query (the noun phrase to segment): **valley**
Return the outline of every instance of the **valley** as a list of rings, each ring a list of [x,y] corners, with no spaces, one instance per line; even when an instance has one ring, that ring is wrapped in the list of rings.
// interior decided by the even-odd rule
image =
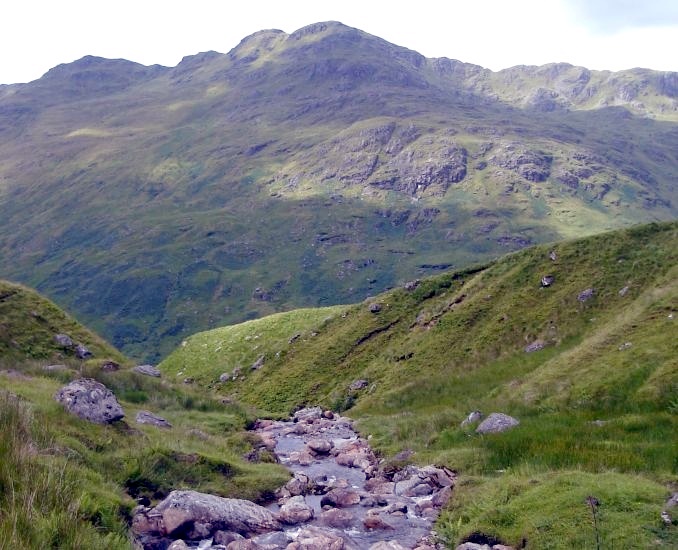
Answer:
[[[408,550],[668,549],[678,547],[678,74],[647,69],[598,71],[563,63],[492,70],[448,58],[432,58],[330,20],[287,32],[266,29],[246,37],[227,54],[210,51],[188,56],[173,68],[91,56],[54,67],[33,83],[0,85],[0,548],[173,550]]]

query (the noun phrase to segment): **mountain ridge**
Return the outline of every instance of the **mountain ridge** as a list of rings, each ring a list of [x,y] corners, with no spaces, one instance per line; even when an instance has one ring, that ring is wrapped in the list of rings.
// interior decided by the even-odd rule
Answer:
[[[228,54],[205,53],[187,57],[173,69],[90,58],[62,67],[48,78],[0,91],[0,275],[34,286],[77,314],[127,353],[168,352],[179,339],[197,330],[297,307],[349,302],[446,265],[466,266],[538,242],[576,236],[639,222],[676,218],[677,132],[673,118],[678,111],[670,76],[642,72],[637,82],[624,72],[606,76],[561,64],[529,71],[498,73],[452,60],[434,60],[345,25],[320,23],[291,34],[267,30],[246,38]]]

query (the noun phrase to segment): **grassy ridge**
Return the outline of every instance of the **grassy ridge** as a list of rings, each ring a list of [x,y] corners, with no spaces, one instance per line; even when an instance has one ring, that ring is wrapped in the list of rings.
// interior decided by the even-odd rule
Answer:
[[[669,547],[676,542],[676,526],[662,526],[658,513],[678,470],[676,446],[678,384],[676,322],[678,307],[678,223],[641,226],[580,240],[532,248],[505,257],[491,264],[422,280],[414,290],[396,289],[354,306],[316,326],[313,337],[302,337],[283,347],[259,370],[222,385],[219,390],[279,414],[305,403],[319,403],[337,409],[347,408],[387,459],[405,448],[415,450],[414,461],[443,463],[463,473],[454,503],[441,517],[438,527],[452,545],[478,531],[518,546],[526,538],[529,548],[568,548],[592,546],[593,532],[580,529],[587,516],[586,495],[600,499],[601,528],[607,547],[645,548],[652,544]],[[459,424],[473,409],[511,414],[521,420],[520,426],[504,434],[481,436]],[[348,385],[355,379],[367,379],[368,387],[354,392]],[[524,348],[538,340],[543,348],[528,354]],[[542,287],[540,281],[545,274],[554,277],[552,286]],[[581,292],[594,289],[585,301]]]

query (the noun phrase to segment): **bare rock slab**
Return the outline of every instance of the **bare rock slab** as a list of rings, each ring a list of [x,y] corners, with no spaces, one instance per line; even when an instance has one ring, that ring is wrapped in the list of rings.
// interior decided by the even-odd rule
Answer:
[[[67,411],[81,418],[97,424],[108,424],[124,418],[124,412],[113,393],[101,383],[95,380],[87,378],[81,378],[73,381],[60,389],[55,395],[55,400],[63,405]]]

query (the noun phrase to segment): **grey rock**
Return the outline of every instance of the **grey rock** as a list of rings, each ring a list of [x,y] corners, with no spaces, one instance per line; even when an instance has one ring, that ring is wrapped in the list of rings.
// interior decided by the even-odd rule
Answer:
[[[587,288],[578,294],[577,298],[579,302],[585,302],[594,296],[595,292],[596,291],[592,288]]]
[[[119,370],[120,369],[120,365],[116,362],[111,360],[107,360],[102,363],[100,367],[102,371],[107,372],[114,372]]]
[[[291,344],[298,340],[301,336],[301,335],[302,334],[298,333],[289,338],[288,343]]]
[[[331,508],[333,509],[326,510],[321,513],[320,520],[324,525],[339,529],[345,529],[349,527],[354,523],[355,517],[349,510],[336,508]]]
[[[297,421],[312,421],[319,420],[322,416],[323,412],[322,408],[318,407],[309,407],[298,410],[294,414],[294,419]]]
[[[244,539],[240,540],[237,540],[230,543],[226,546],[226,550],[270,550],[267,548],[265,548],[254,541],[249,539]]]
[[[492,413],[476,428],[476,432],[480,434],[491,433],[497,433],[505,431],[519,425],[519,420],[516,419],[508,415],[501,413]]]
[[[551,250],[549,253],[549,257],[551,260],[552,261],[556,261],[557,259],[557,254],[555,250]]]
[[[340,536],[334,533],[317,527],[309,526],[301,530],[298,534],[296,541],[287,546],[287,550],[345,550],[345,542]]]
[[[133,371],[143,375],[154,377],[160,377],[161,375],[160,371],[154,366],[147,364],[134,367]]]
[[[92,352],[85,346],[84,345],[80,343],[76,345],[75,350],[76,357],[80,359],[85,359],[89,358],[93,356]]]
[[[253,370],[257,370],[263,367],[265,359],[265,355],[261,354],[252,365],[251,368]]]
[[[629,286],[624,286],[623,288],[619,290],[618,294],[622,297],[627,296],[625,295],[629,292],[630,288]]]
[[[308,521],[314,517],[313,509],[307,504],[303,496],[299,495],[292,497],[282,505],[278,514],[279,521],[290,525],[294,525]]]
[[[418,280],[409,281],[405,283],[404,288],[407,291],[412,291],[416,289],[419,285],[420,284],[420,280],[416,279]]]
[[[484,416],[480,410],[473,410],[461,423],[461,427],[465,427],[480,422]]]
[[[164,428],[171,428],[171,424],[165,419],[148,411],[142,410],[137,413],[136,418],[136,422],[140,424],[146,424]]]
[[[396,461],[401,462],[409,460],[415,453],[412,449],[404,449],[393,456],[393,460]]]
[[[176,540],[170,544],[167,550],[188,550],[188,546],[184,541],[179,539],[180,540]]]
[[[544,287],[548,287],[552,285],[556,278],[552,275],[543,275],[541,279],[541,286]]]
[[[315,438],[308,441],[307,444],[308,448],[312,451],[319,454],[328,454],[333,447],[333,443],[328,440],[319,438]]]
[[[525,353],[530,353],[538,351],[544,348],[545,344],[543,340],[538,339],[527,345],[524,349]]]
[[[360,500],[360,494],[352,489],[335,488],[322,497],[320,504],[323,506],[327,505],[339,508],[347,508],[359,504]]]
[[[283,528],[272,512],[247,500],[224,498],[194,491],[173,491],[152,510],[138,510],[133,519],[133,532],[138,535],[152,533],[170,537],[175,533],[191,533],[197,524],[203,526],[213,533],[219,530],[237,532],[243,534],[258,534]]]
[[[284,532],[269,532],[249,539],[260,545],[263,549],[268,550],[280,549],[285,548],[291,541],[290,537]]]
[[[311,480],[309,476],[301,472],[295,472],[293,478],[286,483],[285,487],[291,496],[295,496],[300,495],[304,495],[310,492],[313,486],[313,482]]]
[[[226,373],[222,373],[219,378],[219,381],[223,383],[228,382],[230,379],[231,381],[231,373],[230,373],[224,372]]]
[[[70,383],[60,389],[55,395],[55,399],[65,407],[67,411],[79,417],[94,423],[105,424],[114,422],[123,418],[124,413],[114,394],[101,383],[93,379],[81,378]]]
[[[74,343],[72,339],[68,335],[64,334],[55,334],[54,339],[55,343],[63,348],[70,349],[74,347]]]
[[[243,540],[245,538],[240,534],[228,531],[218,530],[213,535],[213,543],[225,546],[227,546],[232,542],[239,540]]]
[[[369,311],[372,313],[379,313],[382,309],[382,305],[378,303],[371,303],[369,306]]]
[[[368,386],[369,382],[367,380],[363,379],[359,379],[352,382],[349,386],[349,390],[351,390],[356,391],[364,388]]]

